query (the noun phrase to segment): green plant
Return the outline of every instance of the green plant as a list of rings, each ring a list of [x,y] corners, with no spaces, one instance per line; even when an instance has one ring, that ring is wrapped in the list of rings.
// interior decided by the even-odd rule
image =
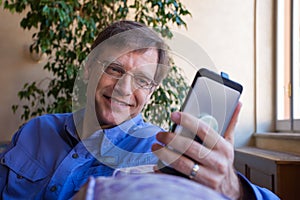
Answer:
[[[30,52],[42,53],[46,55],[48,61],[43,68],[51,73],[51,77],[48,82],[44,80],[36,81],[25,84],[22,90],[18,92],[18,97],[26,103],[20,105],[13,105],[12,109],[14,112],[22,106],[23,112],[20,119],[27,120],[32,117],[45,113],[72,112],[72,93],[74,81],[79,67],[90,51],[91,45],[97,35],[102,28],[114,21],[122,19],[132,19],[153,27],[165,37],[171,38],[172,34],[169,28],[169,24],[171,23],[186,27],[186,24],[183,20],[181,16],[190,15],[189,11],[177,0],[94,0],[96,1],[84,0],[55,1],[49,0],[6,0],[3,7],[13,13],[26,13],[26,17],[21,20],[20,24],[23,29],[30,29],[35,28],[36,32],[32,35],[33,41],[30,47]],[[153,118],[153,122],[159,124],[170,124],[168,119],[169,113],[180,105],[185,94],[186,84],[181,74],[175,65],[161,87],[154,93],[151,101],[144,111],[144,117],[149,117],[151,113],[163,113],[163,120],[159,117]],[[41,87],[41,82],[45,85],[47,87]]]

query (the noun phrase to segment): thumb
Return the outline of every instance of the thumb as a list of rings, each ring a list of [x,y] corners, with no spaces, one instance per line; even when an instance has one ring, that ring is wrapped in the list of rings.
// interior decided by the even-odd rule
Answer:
[[[240,102],[239,101],[236,107],[230,122],[226,131],[224,135],[225,140],[226,140],[232,144],[233,146],[234,142],[234,129],[237,123],[239,114],[242,106],[242,103]]]

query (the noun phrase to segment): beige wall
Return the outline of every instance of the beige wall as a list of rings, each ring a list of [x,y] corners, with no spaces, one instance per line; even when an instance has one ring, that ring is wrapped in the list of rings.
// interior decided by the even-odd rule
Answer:
[[[240,82],[244,87],[244,91],[241,99],[243,106],[236,132],[236,146],[241,146],[249,143],[251,137],[254,132],[269,131],[273,130],[272,115],[274,106],[272,88],[274,63],[272,62],[273,50],[272,26],[273,22],[272,7],[272,0],[262,0],[258,1],[252,0],[200,0],[196,1],[190,0],[181,0],[193,14],[192,18],[186,18],[188,26],[188,30],[178,30],[185,34],[203,48],[212,60],[217,69],[227,72],[231,78]],[[0,38],[0,58],[1,62],[0,87],[2,95],[0,97],[0,140],[8,140],[18,127],[20,123],[17,116],[13,115],[10,108],[12,104],[18,102],[16,94],[20,89],[24,82],[31,80],[38,79],[46,74],[41,72],[40,67],[41,63],[37,63],[31,60],[29,54],[23,49],[31,42],[30,33],[19,28],[19,24],[20,16],[10,14],[0,9],[0,23],[1,27]]]
[[[17,93],[22,87],[24,83],[33,80],[39,79],[46,76],[46,73],[41,70],[42,63],[39,63],[30,58],[28,47],[31,42],[31,35],[29,31],[23,31],[19,26],[20,20],[22,16],[15,14],[13,15],[6,11],[3,11],[1,6],[0,15],[0,24],[1,28],[0,35],[0,67],[1,71],[0,76],[0,89],[1,93],[0,98],[0,141],[9,140],[14,132],[17,130],[21,123],[19,119],[18,115],[14,115],[11,109],[11,106],[18,103]]]
[[[227,72],[231,78],[237,80],[245,87],[241,99],[243,105],[236,130],[235,135],[235,142],[236,146],[241,146],[254,143],[251,139],[254,132],[274,131],[273,115],[275,107],[274,100],[274,71],[275,63],[273,62],[275,46],[274,39],[274,15],[273,0],[228,0],[224,1],[220,0],[213,0],[207,1],[201,0],[197,2],[191,0],[184,1],[193,15],[192,19],[187,19],[189,27],[188,31],[183,31],[204,48],[213,61],[217,69]]]

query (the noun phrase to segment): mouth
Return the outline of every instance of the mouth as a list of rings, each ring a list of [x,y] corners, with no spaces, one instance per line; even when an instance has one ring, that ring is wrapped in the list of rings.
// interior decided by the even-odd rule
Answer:
[[[127,102],[114,97],[109,96],[105,95],[103,95],[104,97],[105,98],[111,102],[111,103],[116,104],[122,106],[128,106],[132,107],[133,105],[134,104],[127,103]]]

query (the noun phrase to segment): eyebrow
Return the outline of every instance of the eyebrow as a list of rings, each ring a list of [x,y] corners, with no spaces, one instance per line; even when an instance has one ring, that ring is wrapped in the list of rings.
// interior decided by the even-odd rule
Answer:
[[[140,75],[141,77],[141,75],[149,79],[154,81],[155,74],[154,73],[154,77],[153,77],[147,73],[146,73],[142,71],[136,71],[126,70],[123,64],[117,61],[103,61],[108,63],[106,64],[115,64],[122,68],[126,73],[128,71],[135,75]]]

